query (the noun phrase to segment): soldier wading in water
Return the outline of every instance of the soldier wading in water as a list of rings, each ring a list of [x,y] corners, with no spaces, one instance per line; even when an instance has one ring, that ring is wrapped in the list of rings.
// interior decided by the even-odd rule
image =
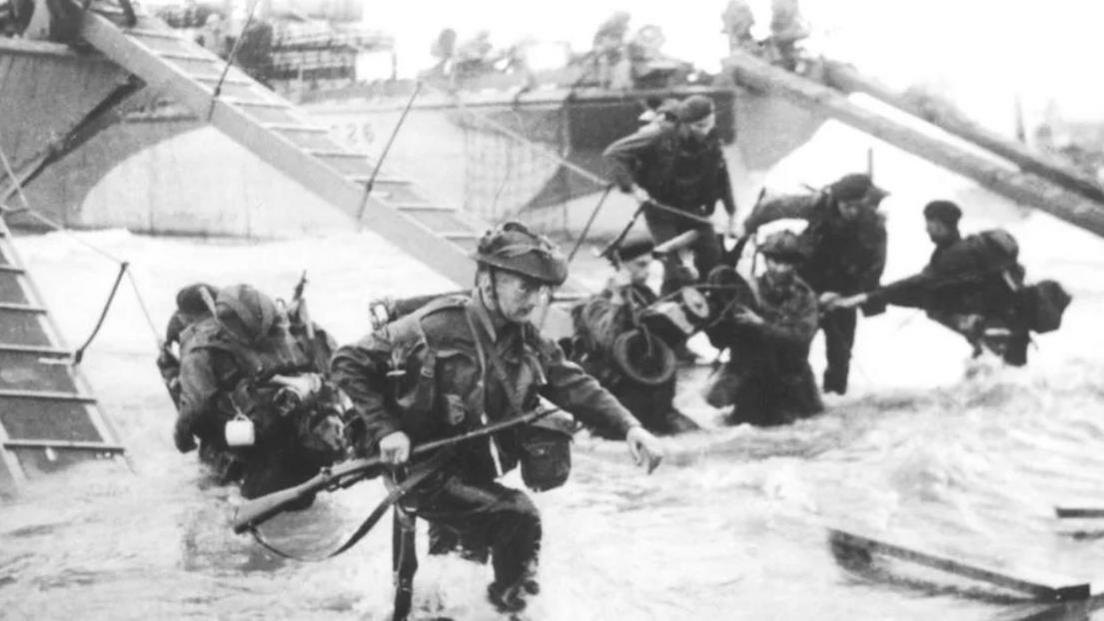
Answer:
[[[528,486],[545,490],[566,480],[566,463],[541,463],[550,434],[560,433],[562,456],[566,460],[569,436],[534,424],[499,432],[487,438],[459,444],[452,452],[408,465],[412,444],[457,435],[538,407],[540,396],[589,424],[619,428],[634,458],[651,472],[663,458],[659,442],[611,395],[577,365],[567,360],[559,346],[542,336],[528,319],[554,287],[565,282],[568,263],[551,243],[516,223],[507,223],[483,236],[474,257],[478,264],[472,295],[443,296],[352,344],[339,349],[332,363],[333,377],[354,403],[354,437],[362,454],[378,451],[385,462],[403,466],[410,476],[426,467],[438,468],[400,501],[403,509],[428,521],[433,529],[450,535],[477,559],[490,556],[495,576],[486,593],[498,609],[508,612],[524,609],[527,597],[540,591],[536,572],[541,540],[541,520],[537,509],[526,494],[498,483],[496,479],[520,464]]]

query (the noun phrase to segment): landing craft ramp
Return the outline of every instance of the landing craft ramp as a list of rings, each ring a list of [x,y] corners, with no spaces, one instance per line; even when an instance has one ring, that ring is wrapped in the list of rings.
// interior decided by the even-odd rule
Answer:
[[[0,497],[14,495],[19,488],[43,474],[80,461],[121,456],[123,452],[108,421],[71,360],[71,351],[66,347],[25,266],[16,253],[6,219],[20,212],[22,204],[13,198],[18,181],[7,174],[9,168],[31,170],[60,146],[60,141],[96,111],[123,99],[135,90],[126,73],[105,60],[78,55],[62,45],[0,38],[0,145],[4,165],[0,169],[0,305]]]
[[[838,120],[947,169],[972,179],[981,185],[1009,199],[1047,212],[1072,224],[1104,236],[1104,202],[1086,195],[1075,181],[1059,181],[1058,173],[1049,172],[1043,177],[1041,162],[1032,170],[1009,159],[1009,153],[994,153],[992,157],[986,157],[947,138],[937,137],[908,124],[852,102],[844,92],[774,66],[750,54],[735,52],[724,62],[738,83],[760,92],[779,96]],[[972,145],[991,151],[978,136],[962,136]]]
[[[371,195],[365,198],[365,188],[374,168],[366,155],[350,151],[328,136],[328,129],[313,125],[305,114],[235,68],[224,73],[225,62],[202,47],[178,35],[156,19],[142,17],[134,28],[122,28],[99,14],[84,13],[79,36],[119,66],[143,80],[148,87],[177,102],[279,170],[355,220],[363,213],[362,224],[416,259],[461,285],[470,285],[474,268],[466,256],[473,249],[484,226],[455,208],[433,203],[422,196],[409,180],[378,176]]]
[[[27,271],[15,252],[7,226],[0,217],[0,496],[11,495],[20,487],[37,476],[76,462],[99,457],[110,458],[123,453],[124,449],[116,441],[110,426],[71,360],[72,352],[65,347],[42,302]]]

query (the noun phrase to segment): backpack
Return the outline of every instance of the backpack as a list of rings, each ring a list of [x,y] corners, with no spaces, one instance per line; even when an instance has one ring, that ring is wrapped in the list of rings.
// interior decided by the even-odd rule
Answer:
[[[1039,333],[1044,333],[1057,330],[1060,326],[1064,311],[1072,300],[1072,296],[1055,280],[1043,280],[1022,290],[1021,306],[1026,324],[1030,330]]]

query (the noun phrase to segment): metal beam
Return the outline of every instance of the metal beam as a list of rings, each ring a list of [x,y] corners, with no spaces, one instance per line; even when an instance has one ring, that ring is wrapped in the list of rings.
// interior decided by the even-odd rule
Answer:
[[[1099,203],[1055,184],[1048,179],[1008,166],[1001,166],[962,147],[924,133],[850,101],[842,92],[780,68],[744,52],[734,52],[724,63],[738,83],[757,91],[782,97],[815,112],[827,115],[940,166],[974,180],[983,186],[1009,199],[1044,211],[1075,225],[1104,236],[1104,212]]]
[[[859,549],[895,558],[960,576],[981,581],[1031,595],[1037,599],[1050,602],[1084,600],[1090,597],[1090,584],[1077,582],[1069,578],[1054,576],[1036,576],[1026,577],[1014,576],[1002,571],[959,561],[915,550],[834,528],[829,528],[829,539],[832,545]]]

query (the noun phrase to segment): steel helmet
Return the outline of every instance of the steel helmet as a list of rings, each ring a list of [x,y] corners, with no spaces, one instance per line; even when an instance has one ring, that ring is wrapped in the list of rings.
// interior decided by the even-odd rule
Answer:
[[[798,236],[787,230],[770,234],[759,247],[760,253],[769,258],[788,263],[798,263],[805,259],[805,254]]]
[[[239,284],[223,288],[219,292],[215,304],[217,317],[220,323],[237,336],[248,342],[255,342],[268,335],[278,319],[278,309],[272,299],[248,284]]]
[[[553,243],[545,237],[532,232],[521,223],[511,221],[501,225],[483,235],[473,256],[477,263],[511,272],[534,279],[546,284],[556,286],[562,285],[567,277],[567,260]]]

